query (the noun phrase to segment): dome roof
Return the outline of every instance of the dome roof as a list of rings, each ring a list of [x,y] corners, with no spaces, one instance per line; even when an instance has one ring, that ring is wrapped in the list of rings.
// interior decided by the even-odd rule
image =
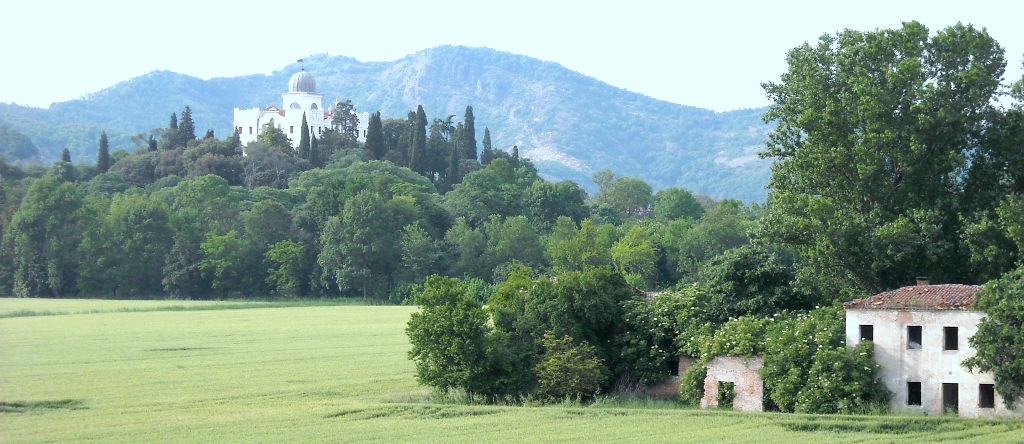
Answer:
[[[289,92],[296,93],[316,93],[316,83],[314,77],[306,71],[300,71],[292,76],[289,81]]]

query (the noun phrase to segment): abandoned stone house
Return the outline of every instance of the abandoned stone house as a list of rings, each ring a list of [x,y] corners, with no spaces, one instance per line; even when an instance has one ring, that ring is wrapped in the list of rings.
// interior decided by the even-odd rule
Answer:
[[[846,313],[846,344],[851,347],[863,340],[873,340],[875,359],[881,367],[881,379],[892,394],[891,407],[892,411],[921,412],[930,414],[951,413],[972,417],[1024,416],[1024,408],[1019,401],[1012,410],[1006,408],[998,392],[994,391],[994,380],[991,374],[971,371],[960,364],[976,353],[967,341],[976,331],[984,313],[970,308],[981,286],[952,284],[932,285],[922,277],[915,286],[910,286],[843,303]]]

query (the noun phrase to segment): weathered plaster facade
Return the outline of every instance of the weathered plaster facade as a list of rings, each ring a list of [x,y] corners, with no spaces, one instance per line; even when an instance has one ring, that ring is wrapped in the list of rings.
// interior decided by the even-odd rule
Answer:
[[[759,357],[734,357],[720,356],[712,359],[707,365],[707,374],[704,385],[704,395],[700,403],[701,408],[714,408],[718,407],[719,382],[734,382],[735,398],[733,402],[733,409],[743,411],[764,411],[763,405],[764,385],[759,373],[764,361]]]
[[[846,344],[851,347],[860,342],[865,332],[869,332],[874,345],[875,359],[881,367],[881,379],[892,394],[891,409],[895,411],[942,414],[946,405],[953,404],[961,416],[976,417],[1024,416],[1024,408],[1019,401],[1014,410],[1007,409],[998,393],[994,392],[994,401],[991,406],[982,406],[982,384],[994,384],[993,376],[987,373],[970,371],[960,364],[976,353],[967,340],[975,334],[984,313],[968,309],[974,296],[951,304],[951,298],[936,298],[935,293],[942,293],[941,286],[921,285],[916,287],[908,287],[846,304]],[[922,297],[898,295],[916,290]],[[934,298],[926,303],[915,303],[926,297]],[[920,331],[920,341],[913,340]]]

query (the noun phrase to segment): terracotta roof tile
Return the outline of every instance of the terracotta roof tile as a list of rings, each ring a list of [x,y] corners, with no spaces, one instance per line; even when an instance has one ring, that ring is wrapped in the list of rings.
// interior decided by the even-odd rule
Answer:
[[[946,284],[942,285],[924,285],[910,286],[843,303],[844,308],[849,309],[919,309],[942,310],[963,310],[968,309],[974,301],[974,295],[983,287],[978,285]]]

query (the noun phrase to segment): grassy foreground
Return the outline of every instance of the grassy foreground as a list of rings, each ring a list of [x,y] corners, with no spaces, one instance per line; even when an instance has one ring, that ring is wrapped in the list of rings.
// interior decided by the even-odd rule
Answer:
[[[615,407],[523,407],[427,404],[428,393],[415,383],[412,365],[406,358],[405,322],[414,308],[379,306],[327,306],[285,307],[268,304],[265,308],[150,311],[124,311],[134,309],[158,310],[169,301],[69,301],[0,299],[0,313],[17,310],[63,312],[94,310],[103,312],[0,317],[0,442],[355,442],[610,442],[858,442],[933,441],[1024,442],[1024,422],[902,417],[814,416],[677,409],[643,409]],[[108,307],[81,306],[90,302]]]

